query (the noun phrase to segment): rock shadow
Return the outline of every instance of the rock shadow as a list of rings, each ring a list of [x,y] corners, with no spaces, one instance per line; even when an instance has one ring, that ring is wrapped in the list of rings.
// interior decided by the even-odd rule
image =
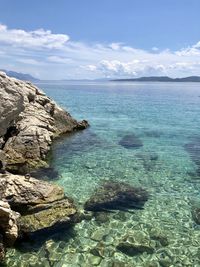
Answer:
[[[127,149],[137,149],[142,147],[143,145],[143,144],[139,137],[138,137],[133,133],[129,134],[128,134],[123,137],[122,138],[122,139],[117,143],[121,146]]]

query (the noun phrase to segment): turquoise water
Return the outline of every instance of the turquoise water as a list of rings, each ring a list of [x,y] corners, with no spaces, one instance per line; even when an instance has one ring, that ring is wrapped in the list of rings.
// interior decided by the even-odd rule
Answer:
[[[59,173],[59,178],[52,181],[64,187],[66,194],[74,199],[81,210],[84,203],[90,197],[101,182],[107,180],[123,181],[135,186],[141,186],[149,191],[151,197],[146,203],[143,210],[135,210],[131,212],[123,212],[105,213],[91,220],[84,220],[73,228],[65,232],[51,235],[33,244],[26,243],[8,251],[8,266],[53,266],[57,267],[96,266],[108,267],[129,266],[145,267],[164,266],[200,266],[200,227],[194,222],[191,212],[193,205],[199,205],[200,199],[199,189],[200,183],[198,157],[193,150],[191,155],[185,148],[188,143],[197,142],[200,135],[200,83],[120,83],[65,82],[61,83],[48,83],[38,84],[47,94],[79,120],[86,119],[90,122],[91,127],[84,131],[57,140],[52,147],[51,164]],[[133,256],[129,256],[117,250],[116,246],[125,235],[139,237],[135,242],[140,245],[147,243],[155,248],[153,253],[142,252]],[[143,146],[137,149],[128,149],[118,144],[125,135],[135,134],[142,141]],[[192,145],[192,149],[198,148],[199,144]],[[152,155],[156,156],[156,160],[151,160]]]

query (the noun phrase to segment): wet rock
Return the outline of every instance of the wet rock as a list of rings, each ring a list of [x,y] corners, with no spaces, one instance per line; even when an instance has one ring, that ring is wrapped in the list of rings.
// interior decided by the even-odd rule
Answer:
[[[78,122],[78,123],[74,128],[74,130],[82,130],[86,129],[89,125],[88,121],[84,120],[80,122]]]
[[[45,205],[45,209],[42,210],[34,213],[22,216],[20,218],[18,221],[18,224],[22,233],[29,233],[38,231],[43,229],[47,229],[57,225],[62,226],[60,225],[65,225],[69,224],[73,221],[73,217],[77,212],[76,208],[73,203],[73,202],[66,198],[64,198],[64,199],[50,203],[47,205]]]
[[[118,144],[122,146],[127,149],[136,149],[142,147],[143,145],[142,141],[134,134],[128,134],[130,135],[125,135],[119,142]]]
[[[125,183],[119,182],[109,181],[102,184],[85,204],[84,207],[87,210],[93,211],[116,210],[124,210],[136,208],[142,208],[144,204],[148,199],[148,195],[147,191],[141,188],[132,187],[131,185]]]
[[[128,255],[129,256],[134,256],[145,252],[149,254],[151,254],[154,252],[154,248],[151,242],[150,238],[141,232],[137,232],[135,231],[136,232],[131,232],[124,236],[119,243],[116,248],[123,253]]]
[[[85,129],[88,125],[87,121],[78,122],[72,118],[70,114],[62,109],[35,86],[29,83],[11,78],[0,72],[0,121],[1,127],[0,132],[1,146],[7,157],[7,170],[17,173],[25,173],[36,167],[46,166],[45,159],[54,138],[62,134]]]

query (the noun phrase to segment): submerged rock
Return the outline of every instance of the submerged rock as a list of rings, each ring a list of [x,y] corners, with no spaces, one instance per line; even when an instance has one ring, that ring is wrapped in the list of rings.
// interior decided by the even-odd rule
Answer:
[[[142,208],[144,204],[148,199],[148,195],[147,191],[141,188],[132,187],[131,185],[125,183],[119,182],[110,181],[106,182],[101,186],[96,191],[86,203],[85,202],[84,208],[87,210],[93,211],[114,210],[126,210],[136,208]]]
[[[153,253],[154,251],[154,247],[152,243],[150,238],[141,232],[136,232],[132,231],[123,237],[119,242],[116,248],[122,252],[123,253],[128,255],[129,256],[134,256],[145,252],[149,254]]]
[[[122,146],[127,149],[136,149],[142,147],[143,145],[142,141],[134,134],[128,134],[130,135],[125,135],[119,142],[118,144]]]
[[[45,159],[53,139],[61,134],[84,129],[89,125],[87,121],[78,122],[72,118],[70,114],[62,109],[35,86],[30,83],[25,82],[6,76],[4,73],[0,72],[0,121],[1,127],[0,132],[1,146],[7,157],[7,170],[17,173],[27,173],[31,169],[42,166],[46,166]]]

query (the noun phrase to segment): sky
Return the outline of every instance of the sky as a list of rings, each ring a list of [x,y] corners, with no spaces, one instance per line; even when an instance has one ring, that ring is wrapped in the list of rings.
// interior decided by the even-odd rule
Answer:
[[[31,74],[39,79],[87,79],[110,78],[125,78],[147,76],[162,76],[181,77],[195,75],[200,75],[200,0],[56,0],[0,0],[0,69],[4,69]]]

